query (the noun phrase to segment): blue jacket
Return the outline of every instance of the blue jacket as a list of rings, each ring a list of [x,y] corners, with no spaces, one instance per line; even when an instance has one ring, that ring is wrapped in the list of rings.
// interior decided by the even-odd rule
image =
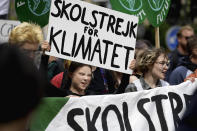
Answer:
[[[178,67],[179,64],[182,58],[185,57],[185,56],[181,54],[178,50],[179,49],[175,49],[174,51],[169,54],[170,65],[169,68],[166,73],[165,77],[165,81],[169,82],[170,76],[173,70],[177,67]]]
[[[189,75],[194,72],[194,71],[197,67],[197,65],[191,62],[189,58],[190,57],[185,57],[181,59],[180,64],[177,68],[174,69],[169,78],[170,78],[169,81],[170,85],[177,85],[183,82],[185,78]]]

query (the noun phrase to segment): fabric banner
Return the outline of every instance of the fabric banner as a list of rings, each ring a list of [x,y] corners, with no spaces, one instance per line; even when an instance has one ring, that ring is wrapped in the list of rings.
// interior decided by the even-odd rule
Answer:
[[[37,111],[34,119],[31,126],[31,131],[94,131],[160,131],[174,131],[175,128],[177,128],[179,122],[185,110],[188,106],[194,92],[197,88],[197,79],[194,83],[187,81],[181,84],[176,86],[160,87],[153,89],[115,95],[102,95],[78,97],[64,98],[44,98],[43,102]]]
[[[50,52],[46,52],[46,54],[60,58],[78,62],[95,66],[124,73],[130,74],[133,72],[129,69],[129,65],[134,57],[135,47],[136,40],[137,36],[138,18],[136,16],[123,13],[95,5],[85,2],[77,0],[52,0],[51,3],[50,15],[49,22],[47,39],[51,47]]]

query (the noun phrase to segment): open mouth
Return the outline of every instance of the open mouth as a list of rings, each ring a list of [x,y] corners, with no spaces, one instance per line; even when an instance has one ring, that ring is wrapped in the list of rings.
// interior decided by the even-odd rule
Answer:
[[[82,87],[83,86],[87,86],[87,82],[81,82]]]

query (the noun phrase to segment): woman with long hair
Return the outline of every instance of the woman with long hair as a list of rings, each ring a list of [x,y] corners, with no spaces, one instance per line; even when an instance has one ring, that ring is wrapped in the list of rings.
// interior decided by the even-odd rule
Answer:
[[[141,90],[152,89],[152,88],[164,86],[169,85],[166,81],[162,80],[165,78],[165,74],[168,68],[169,63],[167,54],[166,53],[163,49],[151,49],[153,50],[148,50],[144,52],[139,60],[136,64],[137,64],[139,70],[142,74],[142,75],[138,80],[137,78],[137,83],[135,80],[134,82],[129,84],[125,90],[125,92],[131,92]]]
[[[87,92],[87,88],[89,85],[91,81],[92,77],[92,67],[89,65],[84,64],[75,62],[71,62],[70,66],[69,67],[68,71],[64,80],[62,84],[62,88],[66,89],[68,96],[81,96],[93,94],[94,93]]]

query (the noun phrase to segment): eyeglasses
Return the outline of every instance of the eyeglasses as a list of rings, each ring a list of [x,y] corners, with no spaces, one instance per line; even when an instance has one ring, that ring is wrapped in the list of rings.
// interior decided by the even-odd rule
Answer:
[[[183,35],[181,36],[187,40],[192,37],[194,36],[183,36]]]
[[[168,61],[169,62],[163,61],[159,61],[161,62],[154,62],[163,66],[162,67],[166,66],[165,65],[168,67],[170,66],[170,62]]]
[[[38,50],[34,50],[26,49],[22,49],[22,52],[26,55],[31,56],[35,56],[39,54],[41,52]]]

